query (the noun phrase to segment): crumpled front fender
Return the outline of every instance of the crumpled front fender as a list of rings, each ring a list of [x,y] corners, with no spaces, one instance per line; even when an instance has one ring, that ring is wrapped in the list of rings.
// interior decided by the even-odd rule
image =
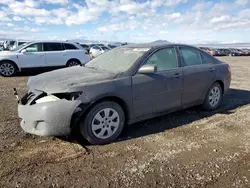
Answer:
[[[61,136],[70,134],[70,124],[72,116],[75,110],[82,102],[79,100],[70,101],[65,99],[61,99],[56,101],[40,103],[32,105],[26,105],[18,104],[18,114],[21,119],[22,117],[21,126],[24,131],[33,134],[41,136]]]

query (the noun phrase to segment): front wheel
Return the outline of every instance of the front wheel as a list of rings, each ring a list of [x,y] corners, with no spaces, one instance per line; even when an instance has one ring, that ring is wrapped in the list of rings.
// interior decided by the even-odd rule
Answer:
[[[80,132],[82,136],[92,144],[100,145],[109,143],[115,140],[121,133],[123,129],[125,123],[125,119],[124,112],[120,105],[114,102],[110,101],[105,101],[95,105],[86,115],[84,119],[80,122]]]
[[[13,63],[9,61],[4,61],[0,63],[0,74],[5,77],[9,77],[15,75],[18,70],[16,65]]]
[[[222,99],[223,92],[222,94],[222,89],[219,83],[217,83],[217,82],[213,84],[210,88],[206,95],[205,102],[204,100],[203,108],[207,110],[212,110],[216,109],[220,104]]]

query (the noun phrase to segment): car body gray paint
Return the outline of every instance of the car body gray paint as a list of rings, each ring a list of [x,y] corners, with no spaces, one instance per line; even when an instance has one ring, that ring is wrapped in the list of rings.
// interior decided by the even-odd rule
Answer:
[[[141,87],[142,90],[133,88],[132,80],[138,77],[145,77],[145,75],[137,74],[137,70],[144,64],[146,59],[157,50],[167,47],[176,47],[180,45],[169,44],[161,45],[144,44],[142,45],[128,45],[124,47],[146,47],[151,48],[143,56],[138,59],[130,69],[123,73],[119,74],[111,73],[100,70],[97,70],[79,66],[62,69],[46,73],[36,76],[30,78],[28,82],[28,86],[30,90],[40,90],[48,94],[81,91],[84,93],[77,98],[82,103],[94,104],[97,101],[107,97],[115,97],[121,99],[126,106],[128,114],[128,124],[154,117],[165,113],[174,111],[178,109],[182,109],[194,105],[202,104],[203,99],[195,101],[188,101],[184,106],[182,103],[183,97],[180,97],[179,101],[175,98],[176,102],[182,104],[179,106],[164,109],[165,104],[158,109],[154,108],[155,103],[156,105],[162,104],[163,96],[157,98],[157,94],[151,96],[151,100],[146,99],[138,105],[135,101],[146,95],[150,96],[150,92],[155,91],[152,89],[160,89],[160,85],[156,88],[149,89],[150,84],[146,86],[147,90],[141,91],[146,88]],[[184,76],[183,67],[179,67],[178,71],[180,74],[180,83],[182,83],[182,87],[174,88],[172,84],[168,84],[168,79],[173,79],[171,74],[168,74],[165,85],[161,85],[166,89],[157,91],[165,93],[172,91],[169,95],[173,101],[173,97],[176,93],[172,92],[176,89],[182,93],[183,91]],[[220,66],[213,75],[214,79],[212,80],[220,80],[225,83],[225,74],[227,74],[227,64],[221,63],[216,58],[212,57],[214,61],[213,67]],[[148,109],[148,107],[153,108],[152,113],[137,114],[136,111],[144,111]],[[197,82],[198,78],[192,78],[189,84],[193,85]],[[201,54],[205,52],[194,47],[186,45],[181,45],[182,46],[186,46],[197,49]],[[227,78],[227,85],[225,85],[226,89],[230,86],[231,76],[229,81]],[[178,57],[178,64],[181,65],[178,49],[177,51]],[[23,108],[19,111],[23,110],[31,113],[33,112],[28,109]],[[204,94],[209,88],[203,88],[202,93]],[[61,109],[61,105],[54,108],[60,110]],[[65,106],[67,113],[70,109],[66,106]],[[206,82],[205,86],[209,87],[205,79],[202,80]],[[36,103],[34,107],[40,108]],[[194,95],[193,93],[189,93],[186,95]],[[53,118],[53,114],[48,117]],[[143,82],[140,79],[138,83]],[[34,109],[34,112],[40,111]],[[209,84],[213,81],[209,80]]]

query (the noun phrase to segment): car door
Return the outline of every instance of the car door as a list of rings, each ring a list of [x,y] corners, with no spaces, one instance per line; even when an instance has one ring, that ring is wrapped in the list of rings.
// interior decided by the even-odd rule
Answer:
[[[209,61],[205,62],[205,58],[203,64],[200,52],[200,51],[195,48],[183,46],[179,46],[179,53],[181,61],[181,66],[182,66],[184,82],[183,84],[182,103],[183,107],[186,107],[194,105],[203,103],[206,94],[208,90],[211,86],[214,81],[215,77],[215,68],[214,64]],[[209,55],[204,53],[204,58],[207,57],[205,56],[210,57]]]
[[[181,69],[178,66],[178,60],[176,51],[175,47],[169,47],[167,48],[160,49],[155,52],[146,60],[144,64],[153,64],[157,66],[157,72],[153,74],[142,74],[136,73],[132,78],[133,105],[135,118],[142,117],[148,115],[165,111],[180,107],[181,105],[181,96],[183,80],[182,73]]]
[[[33,68],[40,67],[45,67],[46,65],[46,56],[43,50],[42,49],[42,43],[34,43],[23,49],[27,50],[24,52],[20,52],[20,55],[18,55],[18,59],[19,63],[22,68],[30,68],[35,67]]]
[[[45,55],[46,53],[46,58],[47,66],[66,66],[68,59],[67,54],[68,53],[64,51],[64,47],[62,43],[43,43],[44,49]]]

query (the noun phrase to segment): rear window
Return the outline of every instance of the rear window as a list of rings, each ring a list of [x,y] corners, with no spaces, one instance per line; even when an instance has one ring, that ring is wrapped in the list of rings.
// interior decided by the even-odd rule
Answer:
[[[103,50],[108,50],[110,49],[106,47],[102,47]]]
[[[83,44],[79,44],[84,48],[88,48],[90,46]]]
[[[77,47],[72,44],[65,43],[64,46],[66,50],[74,50],[79,49]]]
[[[63,48],[61,43],[44,43],[44,51],[61,51],[65,49]]]
[[[94,49],[99,50],[101,49],[97,46],[91,47]]]

